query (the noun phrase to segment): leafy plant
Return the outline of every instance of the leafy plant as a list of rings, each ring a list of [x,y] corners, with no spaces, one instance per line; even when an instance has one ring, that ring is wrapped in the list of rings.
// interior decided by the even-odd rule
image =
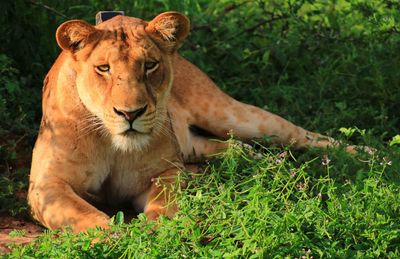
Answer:
[[[128,224],[116,223],[109,232],[94,230],[75,236],[67,232],[51,232],[39,238],[34,244],[14,249],[10,257],[32,256],[73,257],[121,257],[125,258],[140,257],[257,257],[326,257],[330,256],[349,257],[395,257],[399,256],[398,243],[400,198],[398,182],[390,180],[400,167],[398,161],[390,165],[381,162],[382,158],[373,155],[366,163],[361,154],[351,159],[342,151],[333,150],[320,157],[312,156],[305,161],[295,161],[290,155],[290,150],[262,148],[263,155],[254,160],[254,151],[246,146],[238,145],[231,141],[230,148],[215,161],[206,165],[204,174],[187,173],[184,177],[189,184],[188,188],[180,193],[178,199],[181,212],[172,220],[162,218],[154,223],[149,223],[143,214]],[[356,172],[356,175],[348,175],[349,171]],[[342,156],[347,156],[346,164]]]

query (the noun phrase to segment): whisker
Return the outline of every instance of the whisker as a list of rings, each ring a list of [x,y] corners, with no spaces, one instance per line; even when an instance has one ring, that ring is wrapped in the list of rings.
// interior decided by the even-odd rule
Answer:
[[[99,133],[102,135],[107,132],[102,121],[102,120],[95,115],[90,113],[85,113],[87,114],[83,114],[80,120],[77,124],[77,129],[79,133],[79,138],[81,138],[85,137],[90,134],[95,133]]]

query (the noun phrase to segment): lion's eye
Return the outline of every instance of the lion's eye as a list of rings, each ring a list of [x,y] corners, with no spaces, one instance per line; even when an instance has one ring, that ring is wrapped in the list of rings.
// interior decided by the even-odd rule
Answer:
[[[147,61],[147,63],[146,61],[144,65],[146,73],[147,74],[148,74],[154,71],[158,68],[159,64],[157,61]]]
[[[100,72],[104,72],[102,73],[107,72],[110,70],[110,66],[107,64],[102,65],[96,66],[96,69]]]

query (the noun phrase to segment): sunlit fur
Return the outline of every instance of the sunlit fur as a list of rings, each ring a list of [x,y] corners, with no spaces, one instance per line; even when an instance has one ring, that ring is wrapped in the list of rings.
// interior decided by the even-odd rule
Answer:
[[[164,54],[144,33],[144,25],[139,24],[136,31],[126,31],[120,27],[106,27],[95,48],[91,49],[91,54],[87,55],[84,51],[78,52],[75,65],[78,71],[76,81],[78,93],[82,102],[91,114],[97,118],[92,126],[86,126],[87,131],[98,131],[103,136],[111,138],[112,148],[125,152],[144,151],[150,143],[153,136],[166,131],[164,123],[166,119],[166,100],[172,85],[172,64],[170,58]],[[130,111],[145,105],[148,107],[145,113],[131,124],[134,131],[126,132],[130,128],[130,124],[121,116],[114,112],[114,108]],[[148,71],[143,70],[144,63],[148,60],[157,60],[158,64],[152,69]],[[111,70],[103,72],[92,68],[102,64],[109,64]],[[124,37],[124,41],[118,40]]]

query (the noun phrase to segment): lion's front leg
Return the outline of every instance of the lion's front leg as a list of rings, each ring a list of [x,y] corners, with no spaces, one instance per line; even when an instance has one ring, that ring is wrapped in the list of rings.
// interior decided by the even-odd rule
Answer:
[[[45,226],[51,229],[59,229],[67,227],[71,228],[73,232],[80,232],[88,229],[97,227],[104,228],[108,228],[109,218],[106,214],[98,210],[83,199],[76,193],[74,191],[70,185],[59,179],[47,179],[45,183],[36,184],[31,181],[28,197],[33,215],[37,220]]]
[[[178,210],[178,206],[176,202],[176,196],[175,196],[177,189],[181,187],[186,184],[180,181],[179,178],[180,169],[174,168],[175,169],[170,169],[164,172],[158,176],[152,179],[152,183],[150,189],[148,193],[147,200],[144,208],[144,212],[147,217],[151,220],[155,220],[159,217],[163,215],[172,218]],[[186,166],[186,170],[194,172],[198,171],[197,166],[192,165]]]

